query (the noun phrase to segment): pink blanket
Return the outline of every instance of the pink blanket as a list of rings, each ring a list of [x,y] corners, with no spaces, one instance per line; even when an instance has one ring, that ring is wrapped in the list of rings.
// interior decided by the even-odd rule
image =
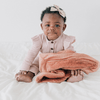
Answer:
[[[71,76],[71,74],[69,70],[73,70],[80,69],[87,74],[89,74],[89,73],[97,71],[99,67],[98,68],[99,61],[97,61],[97,60],[93,58],[88,55],[80,53],[75,53],[74,51],[68,50],[63,50],[65,51],[61,51],[57,53],[44,53],[40,54],[39,61],[39,68],[40,72],[37,76],[36,78],[36,82],[40,83],[43,82],[55,82],[57,83],[62,82]]]

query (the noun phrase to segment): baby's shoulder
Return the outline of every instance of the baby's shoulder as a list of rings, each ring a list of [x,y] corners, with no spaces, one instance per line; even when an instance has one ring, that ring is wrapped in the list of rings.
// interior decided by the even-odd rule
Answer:
[[[31,38],[32,40],[32,42],[37,43],[42,43],[43,35],[44,34],[39,34]]]
[[[41,41],[43,39],[44,35],[45,34],[39,34],[37,35],[36,35],[30,39],[32,39],[32,41]]]
[[[66,42],[74,43],[76,39],[75,40],[75,36],[71,36],[69,35],[63,34],[64,40]]]

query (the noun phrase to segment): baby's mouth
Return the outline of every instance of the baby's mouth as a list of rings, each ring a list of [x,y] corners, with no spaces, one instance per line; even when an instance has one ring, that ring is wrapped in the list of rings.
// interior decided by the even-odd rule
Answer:
[[[56,33],[50,33],[50,32],[47,34],[58,34]]]

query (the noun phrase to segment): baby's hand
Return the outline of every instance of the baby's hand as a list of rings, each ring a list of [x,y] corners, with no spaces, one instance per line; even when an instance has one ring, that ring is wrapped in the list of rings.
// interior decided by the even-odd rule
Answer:
[[[29,72],[27,71],[20,70],[20,74],[27,74]]]
[[[67,81],[68,82],[73,82],[71,83],[75,82],[78,82],[82,80],[83,80],[84,74],[82,71],[83,70],[78,69],[80,70],[71,70],[71,75]]]
[[[32,82],[32,80],[35,75],[34,73],[29,71],[24,71],[22,70],[16,74],[15,77],[18,82]]]
[[[79,70],[71,70],[71,75],[74,76],[83,75],[83,74],[82,70],[78,69]]]

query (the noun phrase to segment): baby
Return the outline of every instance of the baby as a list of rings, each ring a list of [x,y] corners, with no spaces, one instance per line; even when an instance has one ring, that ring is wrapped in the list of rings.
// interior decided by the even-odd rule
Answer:
[[[33,44],[26,57],[21,67],[19,72],[15,75],[17,81],[20,82],[32,82],[33,77],[39,73],[39,53],[56,53],[63,50],[69,49],[74,51],[74,49],[72,45],[75,41],[75,37],[73,36],[69,36],[63,33],[66,28],[67,25],[65,24],[66,20],[66,16],[64,11],[56,5],[49,7],[44,10],[41,15],[41,22],[42,20],[41,27],[42,31],[43,29],[43,34],[40,34],[33,37],[32,40]],[[65,80],[68,82],[77,82],[82,80],[84,75],[82,71],[80,69],[78,70],[71,70],[71,77],[68,79]]]

